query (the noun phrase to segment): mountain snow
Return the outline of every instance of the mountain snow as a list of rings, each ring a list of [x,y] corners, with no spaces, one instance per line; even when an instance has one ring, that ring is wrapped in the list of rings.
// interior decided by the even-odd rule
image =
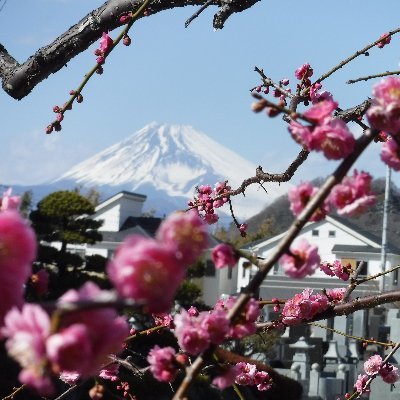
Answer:
[[[195,186],[209,184],[213,185],[219,181],[228,180],[232,188],[237,188],[244,179],[255,175],[256,166],[192,127],[184,125],[160,124],[153,122],[119,142],[78,164],[50,184],[59,187],[69,187],[79,185],[86,187],[96,187],[102,195],[111,195],[121,190],[127,190],[147,195],[146,208],[155,208],[158,213],[167,213],[175,209],[184,209],[188,202],[196,193]],[[288,185],[265,184],[268,194],[262,188],[252,187],[246,190],[246,199],[239,195],[232,199],[235,213],[239,218],[247,218],[258,212],[280,195],[287,193]],[[230,213],[226,205],[224,212]]]

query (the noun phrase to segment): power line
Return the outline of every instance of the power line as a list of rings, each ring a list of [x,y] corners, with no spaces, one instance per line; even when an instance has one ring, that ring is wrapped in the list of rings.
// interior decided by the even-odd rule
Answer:
[[[2,5],[0,5],[0,13],[2,11],[8,0],[4,0]]]

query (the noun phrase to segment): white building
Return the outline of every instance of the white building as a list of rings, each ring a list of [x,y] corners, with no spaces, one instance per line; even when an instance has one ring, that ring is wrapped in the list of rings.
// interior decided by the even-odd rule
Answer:
[[[154,237],[157,230],[162,221],[162,218],[150,217],[143,217],[142,212],[143,206],[147,196],[125,191],[121,191],[98,205],[95,209],[95,214],[91,217],[96,220],[102,220],[103,224],[99,230],[103,237],[102,241],[98,242],[93,245],[86,244],[80,245],[68,245],[67,249],[69,252],[76,253],[83,257],[93,255],[100,255],[106,258],[111,258],[117,248],[127,236],[135,234],[147,237]],[[213,306],[222,294],[231,294],[236,292],[237,280],[237,268],[232,268],[216,269],[209,256],[210,251],[208,251],[205,261],[206,265],[204,278],[195,280],[203,294],[202,298],[206,305]],[[219,243],[214,237],[210,235],[210,249]]]
[[[354,269],[361,261],[365,263],[360,275],[373,275],[381,272],[381,246],[380,239],[364,231],[341,218],[327,216],[323,221],[308,223],[302,230],[297,239],[304,238],[318,247],[321,261],[333,262],[337,258],[345,264],[350,263]],[[283,272],[278,262],[263,283],[260,289],[260,295],[267,298],[276,297],[286,298],[292,296],[303,288],[308,287],[315,289],[338,287],[345,287],[346,283],[336,278],[328,276],[318,269],[313,276],[298,280],[287,277]],[[265,240],[261,240],[246,245],[245,249],[262,258],[267,258],[271,252],[285,234],[284,232],[279,235]],[[238,291],[247,285],[251,277],[256,271],[256,267],[244,268],[246,259],[241,259],[239,263],[238,278]],[[390,244],[387,249],[386,270],[400,264],[400,249]],[[363,284],[357,291],[357,295],[377,293],[379,289],[379,283],[377,279],[365,285],[363,290]],[[386,290],[391,290],[399,287],[398,277],[395,272],[385,279]]]

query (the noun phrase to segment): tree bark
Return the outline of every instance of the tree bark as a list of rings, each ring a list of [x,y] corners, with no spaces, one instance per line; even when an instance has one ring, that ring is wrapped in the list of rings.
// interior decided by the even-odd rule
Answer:
[[[28,95],[36,85],[65,66],[67,62],[85,50],[102,36],[103,32],[111,31],[120,26],[119,17],[129,12],[135,12],[143,2],[143,0],[109,0],[97,9],[91,12],[56,39],[52,43],[37,50],[35,54],[28,58],[23,64],[19,64],[8,52],[0,42],[0,74],[3,89],[12,97],[19,100]],[[215,29],[222,29],[225,22],[231,14],[244,11],[261,0],[215,0],[211,2],[206,0],[153,0],[149,3],[148,16],[162,11],[179,7],[192,6],[200,7],[206,3],[218,7],[218,11],[214,16],[213,25]]]

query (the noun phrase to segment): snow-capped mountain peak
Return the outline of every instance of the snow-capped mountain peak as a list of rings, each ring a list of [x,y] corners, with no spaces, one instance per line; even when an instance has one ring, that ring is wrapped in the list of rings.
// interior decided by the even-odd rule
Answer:
[[[160,124],[153,122],[119,142],[76,165],[52,183],[58,186],[63,183],[81,184],[87,187],[97,187],[102,194],[113,194],[122,189],[148,195],[147,208],[153,207],[162,212],[186,208],[187,200],[195,196],[195,187],[199,185],[214,184],[219,181],[228,180],[232,188],[236,188],[243,180],[255,174],[256,166],[192,127],[185,125]],[[233,199],[236,215],[243,217],[249,217],[259,211],[277,197],[286,192],[287,188],[274,184],[274,196],[267,196],[264,191],[249,189],[245,200]]]

